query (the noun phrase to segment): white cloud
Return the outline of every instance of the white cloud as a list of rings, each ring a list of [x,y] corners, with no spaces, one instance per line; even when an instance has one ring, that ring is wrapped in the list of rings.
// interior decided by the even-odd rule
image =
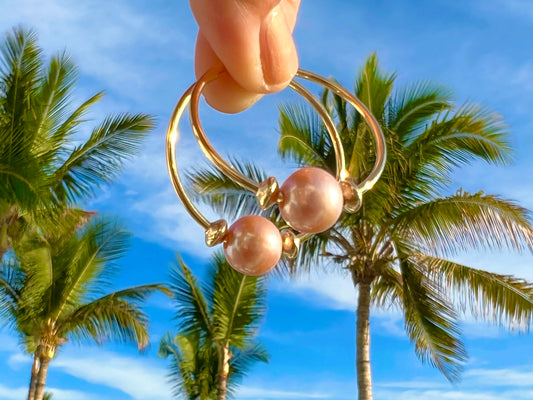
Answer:
[[[466,380],[488,386],[497,387],[501,386],[506,387],[529,387],[533,388],[533,370],[529,369],[530,370],[520,370],[507,368],[505,369],[472,369],[465,371],[464,376]]]
[[[28,391],[28,389],[23,387],[19,388],[10,388],[0,383],[0,398],[4,400],[19,400],[23,399],[27,397]]]
[[[103,385],[120,390],[136,400],[169,400],[171,391],[166,379],[167,371],[146,358],[139,357],[135,358],[119,355],[115,353],[91,350],[90,354],[73,356],[63,355],[54,360],[53,368],[59,368],[68,374],[92,383]]]
[[[22,352],[18,352],[10,355],[8,359],[7,358],[7,363],[11,369],[15,370],[19,370],[23,366],[27,364],[31,364],[32,360],[32,359],[29,355],[21,353]]]
[[[54,388],[45,389],[53,394],[53,400],[93,400],[98,397],[99,400],[105,400],[101,395],[86,393],[74,390],[70,390]]]
[[[47,1],[45,7],[40,0],[24,0],[14,1],[2,0],[0,8],[10,10],[0,15],[0,25],[6,27],[21,23],[37,29],[42,44],[48,52],[67,48],[69,53],[73,55],[83,75],[102,81],[106,87],[141,101],[154,86],[161,86],[177,72],[176,58],[188,60],[187,66],[192,64],[194,36],[180,31],[184,26],[170,25],[165,29],[152,29],[167,22],[152,13],[146,13],[136,9],[127,1],[106,2],[108,3]],[[154,73],[153,62],[161,57],[168,58],[168,68]],[[185,4],[182,9],[184,13],[189,11]],[[192,23],[192,18],[186,22]],[[174,62],[169,62],[174,57]]]
[[[325,399],[334,397],[330,394],[324,393],[287,391],[268,388],[250,387],[243,386],[238,389],[236,396],[240,399],[250,399],[248,398],[257,399]]]
[[[375,390],[375,400],[418,400],[422,399],[427,400],[503,400],[503,398],[498,394],[491,393],[486,391],[481,391],[477,392],[471,391],[449,390],[411,390],[401,391]],[[523,397],[518,397],[513,400],[527,400]]]
[[[465,400],[500,400],[504,399],[523,400],[533,400],[533,370],[529,367],[497,369],[467,369],[463,375],[463,379],[461,383],[455,386],[442,382],[423,381],[377,382],[375,386],[376,400]]]
[[[449,388],[450,386],[449,384],[433,382],[429,381],[419,381],[415,380],[413,381],[404,381],[380,383],[375,384],[378,387],[390,388],[413,389],[432,389],[445,388]]]
[[[70,350],[57,356],[50,365],[51,370],[61,370],[65,373],[94,384],[98,384],[117,389],[137,400],[169,400],[171,391],[169,385],[166,380],[167,370],[161,367],[148,357],[131,357],[92,348],[90,351],[76,351]],[[16,370],[31,363],[31,357],[18,353],[10,355],[7,365]],[[64,391],[59,395],[64,395],[66,391]],[[65,395],[65,400],[69,397]]]
[[[280,282],[280,290],[293,292],[310,299],[317,305],[325,308],[354,311],[356,307],[357,292],[356,292],[351,278],[349,274],[342,271],[329,271],[323,266],[314,268],[309,274],[303,274],[289,281]]]
[[[46,391],[53,393],[54,400],[94,400],[97,396],[93,394],[84,393],[79,391],[73,390],[69,390],[53,388],[47,388]],[[28,393],[28,388],[26,387],[12,388],[5,386],[0,383],[0,399],[5,400],[20,400],[26,398]],[[103,400],[103,398],[98,395],[99,400]]]

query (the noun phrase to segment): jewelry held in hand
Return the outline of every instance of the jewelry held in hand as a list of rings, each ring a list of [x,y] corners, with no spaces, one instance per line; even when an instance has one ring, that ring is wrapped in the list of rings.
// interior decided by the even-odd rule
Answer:
[[[376,150],[375,165],[363,182],[355,183],[346,169],[344,152],[339,134],[332,119],[322,104],[308,90],[295,80],[288,85],[309,102],[322,118],[331,141],[336,159],[336,176],[320,168],[305,167],[296,171],[280,186],[274,177],[270,177],[261,182],[255,182],[238,171],[219,155],[207,138],[200,121],[198,109],[201,94],[206,85],[223,74],[225,70],[210,70],[188,88],[176,105],[167,130],[166,143],[167,165],[171,180],[177,194],[187,211],[205,230],[206,245],[212,246],[222,243],[228,263],[239,272],[248,275],[262,275],[274,267],[283,255],[292,258],[296,257],[299,243],[314,234],[326,231],[335,224],[343,211],[354,212],[360,208],[364,193],[372,188],[379,178],[384,168],[386,157],[386,150],[384,137],[378,122],[362,102],[338,84],[311,72],[299,69],[296,77],[317,83],[341,97],[361,114],[369,126],[374,138]],[[229,228],[225,219],[209,222],[196,207],[185,191],[178,172],[176,157],[176,146],[179,136],[178,123],[190,101],[190,117],[193,133],[204,154],[218,170],[243,188],[254,193],[261,208],[266,209],[277,204],[282,218],[291,229],[279,230],[269,219],[256,215],[250,215],[239,218]]]

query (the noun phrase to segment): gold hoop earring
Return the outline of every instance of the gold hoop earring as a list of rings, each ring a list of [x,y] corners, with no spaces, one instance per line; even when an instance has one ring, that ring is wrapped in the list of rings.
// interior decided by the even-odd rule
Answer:
[[[344,152],[341,140],[333,121],[321,103],[308,90],[295,80],[288,85],[308,101],[321,116],[331,140],[336,159],[336,177],[319,168],[305,167],[292,174],[280,188],[276,178],[270,177],[262,182],[256,182],[243,175],[222,158],[210,143],[201,124],[198,110],[200,95],[207,84],[226,72],[222,70],[210,70],[187,89],[178,102],[172,114],[167,133],[166,145],[167,165],[171,181],[179,198],[188,212],[205,230],[206,243],[209,247],[223,242],[227,261],[237,270],[248,275],[262,275],[276,265],[283,253],[289,257],[296,257],[299,243],[312,235],[329,229],[336,223],[343,209],[351,213],[359,209],[363,194],[374,186],[383,171],[386,158],[385,140],[378,122],[361,101],[337,84],[319,75],[300,69],[295,76],[319,84],[341,97],[355,108],[364,118],[373,134],[376,148],[376,162],[370,174],[360,183],[354,183],[345,167]],[[176,159],[176,145],[179,135],[178,122],[190,101],[190,117],[193,133],[204,155],[214,164],[217,169],[245,189],[255,193],[261,208],[265,209],[275,204],[279,205],[282,218],[293,230],[280,231],[271,221],[263,217],[254,215],[242,217],[228,228],[226,220],[209,222],[196,207],[187,194],[179,176]]]

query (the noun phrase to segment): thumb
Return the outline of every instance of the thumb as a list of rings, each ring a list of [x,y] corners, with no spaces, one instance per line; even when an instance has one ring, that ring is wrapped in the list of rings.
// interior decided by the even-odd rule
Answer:
[[[300,0],[190,0],[193,13],[199,25],[201,34],[209,45],[210,49],[225,67],[235,82],[245,90],[254,93],[265,93],[281,90],[290,82],[298,67],[298,60],[292,34]],[[204,45],[196,51],[196,63],[203,66],[207,65],[206,58],[213,59],[212,55],[205,54]]]

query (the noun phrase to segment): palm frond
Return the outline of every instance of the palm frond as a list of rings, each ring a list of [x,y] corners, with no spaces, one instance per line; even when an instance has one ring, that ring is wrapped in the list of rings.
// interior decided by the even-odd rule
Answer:
[[[269,356],[267,350],[259,343],[252,342],[247,344],[243,349],[235,348],[230,349],[233,355],[230,361],[230,366],[228,378],[228,384],[227,388],[229,397],[234,398],[238,387],[253,365],[258,362],[269,363]]]
[[[52,251],[48,243],[39,235],[34,232],[26,232],[18,241],[15,247],[20,263],[20,270],[24,276],[24,282],[21,288],[18,304],[22,320],[28,320],[35,319],[45,310],[48,294],[54,282],[55,276],[52,259]]]
[[[3,198],[13,203],[19,204],[25,207],[30,207],[36,202],[40,200],[40,182],[45,176],[39,167],[38,161],[32,153],[35,137],[27,132],[28,121],[31,120],[33,101],[42,65],[41,50],[38,46],[35,32],[18,27],[9,32],[0,46],[0,161],[0,188]]]
[[[236,348],[232,348],[233,357],[230,362],[230,382],[236,384],[238,379],[242,379],[250,369],[252,365],[258,362],[269,363],[269,355],[267,349],[262,344],[255,342],[247,344],[243,349]]]
[[[395,218],[393,223],[396,227],[396,234],[410,239],[430,252],[440,252],[446,254],[453,254],[460,250],[470,249],[497,248],[508,248],[518,250],[533,249],[533,229],[529,221],[529,211],[510,201],[481,193],[472,194],[460,191],[455,195],[435,200],[415,206]]]
[[[195,169],[187,174],[195,193],[193,196],[204,203],[210,205],[214,211],[231,221],[243,215],[258,214],[268,214],[274,211],[272,208],[264,212],[260,208],[254,193],[244,189],[238,185],[232,180],[213,167],[202,169]],[[267,178],[266,173],[248,162],[240,162],[233,159],[230,164],[238,171],[248,178],[256,182],[261,182]]]
[[[207,303],[196,278],[192,274],[190,270],[179,256],[177,265],[171,269],[171,281],[170,288],[176,303],[176,317],[179,321],[181,331],[185,333],[197,333],[202,332],[209,336],[213,335],[213,328],[211,319],[209,313]]]
[[[124,162],[139,150],[143,140],[148,132],[152,128],[154,123],[152,117],[142,114],[130,115],[126,113],[112,117],[108,117],[101,125],[94,129],[89,139],[82,145],[76,148],[54,174],[54,180],[56,185],[55,192],[61,200],[65,198],[71,201],[94,194],[95,190],[103,184],[108,183],[120,173]]]
[[[51,139],[53,143],[61,143],[73,134],[79,129],[79,125],[85,122],[84,118],[90,107],[97,102],[101,100],[103,96],[103,92],[99,92],[86,100],[71,113],[53,132]],[[57,154],[61,159],[65,159],[69,155],[66,148],[59,148]]]
[[[220,256],[213,260],[216,264],[215,269],[212,311],[214,330],[214,339],[223,342],[227,342],[238,348],[242,347],[245,343],[247,338],[255,334],[260,321],[266,310],[264,300],[265,288],[263,278],[247,276],[236,271]]]
[[[16,324],[18,314],[19,314],[17,305],[20,299],[20,293],[24,283],[24,274],[20,267],[18,259],[14,258],[5,258],[0,266],[0,327],[3,322],[8,326],[11,326]]]
[[[306,165],[311,165],[334,171],[335,165],[331,142],[324,128],[323,123],[318,115],[307,107],[299,105],[289,105],[280,106],[279,130],[280,128],[280,139],[278,143],[278,152],[283,160],[288,160],[296,162],[299,166]]]
[[[73,336],[79,339],[92,339],[99,344],[111,339],[123,342],[135,341],[141,350],[149,344],[149,335],[147,330],[148,322],[148,316],[142,312],[138,304],[144,301],[148,295],[156,291],[164,290],[164,286],[157,284],[139,286],[111,293],[87,304],[82,305],[67,315],[62,316],[57,325],[58,333],[61,337],[68,336]]]
[[[403,303],[406,331],[415,348],[415,352],[422,361],[428,362],[439,369],[450,381],[456,381],[461,371],[461,365],[465,360],[467,356],[464,346],[459,337],[459,329],[456,316],[451,304],[446,301],[438,287],[428,280],[411,260],[401,260],[400,265],[403,282],[403,292],[401,298]]]
[[[447,89],[427,81],[422,81],[408,86],[396,92],[389,99],[386,107],[389,114],[387,117],[387,126],[399,139],[401,143],[407,143],[412,136],[417,134],[420,129],[425,129],[427,124],[431,123],[431,119],[445,110],[451,109],[452,105],[451,91]]]
[[[396,78],[396,74],[385,74],[380,68],[376,53],[367,58],[365,64],[359,73],[356,79],[355,90],[356,95],[367,107],[378,120],[382,120],[384,113],[385,105],[392,90],[393,85]]]
[[[69,304],[79,304],[87,296],[92,293],[101,294],[107,285],[109,276],[114,272],[114,261],[124,255],[129,246],[130,233],[126,231],[115,221],[104,218],[98,218],[93,220],[80,231],[78,235],[73,236],[70,240],[62,242],[52,258],[56,277],[51,295],[53,314],[59,316]]]
[[[465,311],[469,310],[474,317],[501,325],[505,324],[513,329],[528,331],[532,323],[533,311],[533,284],[525,280],[508,275],[503,275],[473,268],[441,258],[419,253],[413,255],[418,265],[426,267],[429,278],[451,289],[451,293],[458,307]]]
[[[216,349],[207,342],[203,344],[199,334],[192,333],[185,335],[177,335],[173,338],[168,331],[160,341],[159,356],[165,358],[171,357],[171,363],[169,375],[169,381],[172,386],[172,390],[176,398],[199,399],[197,400],[212,398],[216,397],[216,384],[217,378],[218,356]]]
[[[53,133],[61,124],[65,115],[68,111],[71,101],[71,94],[77,79],[77,70],[75,65],[65,52],[52,58],[40,81],[34,100],[32,117],[26,130],[26,134],[34,136],[35,145],[33,151],[40,160],[43,166],[49,166],[54,161],[58,150],[64,145],[64,141],[54,137]]]
[[[422,163],[435,167],[448,169],[452,166],[467,164],[477,158],[496,164],[504,164],[510,161],[510,151],[507,128],[504,124],[501,116],[476,104],[466,103],[454,112],[447,111],[436,119],[433,123],[410,143],[405,150],[408,156],[418,157]]]
[[[380,275],[374,282],[372,286],[371,298],[373,303],[379,307],[384,308],[390,308],[396,306],[401,306],[402,301],[398,294],[403,293],[402,284],[403,286],[403,281],[401,273],[397,271],[391,266],[388,266],[380,271]]]

